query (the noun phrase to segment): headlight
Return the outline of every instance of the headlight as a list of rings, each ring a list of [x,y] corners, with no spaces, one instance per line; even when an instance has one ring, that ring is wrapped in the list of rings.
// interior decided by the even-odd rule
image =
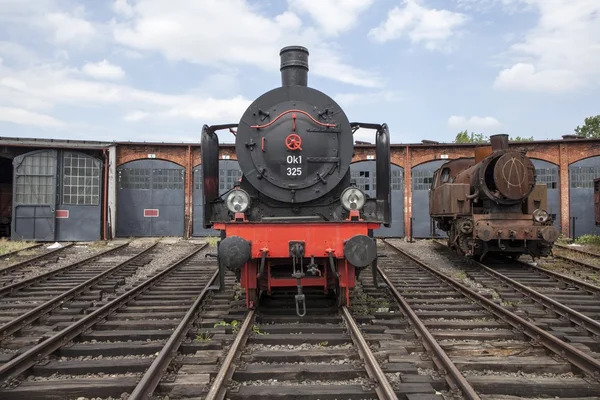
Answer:
[[[362,209],[366,201],[366,197],[364,193],[359,189],[354,187],[351,187],[344,190],[340,198],[343,206],[348,210],[358,210]]]
[[[245,212],[248,208],[250,204],[250,198],[247,192],[243,190],[239,189],[233,189],[228,195],[226,201],[227,207],[230,212],[237,213],[241,213]]]
[[[533,213],[533,219],[538,222],[543,223],[544,223],[548,220],[549,216],[548,212],[542,209],[535,209]]]

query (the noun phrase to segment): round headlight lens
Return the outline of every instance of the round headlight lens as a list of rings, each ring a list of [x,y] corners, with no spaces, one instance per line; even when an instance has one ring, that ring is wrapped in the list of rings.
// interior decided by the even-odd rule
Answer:
[[[362,209],[364,205],[366,200],[366,196],[360,189],[353,187],[345,189],[343,192],[340,199],[342,204],[344,208],[350,211],[353,210],[358,210]]]
[[[549,215],[548,212],[542,209],[535,209],[533,213],[533,219],[537,222],[544,223],[549,219]]]
[[[226,201],[227,207],[230,212],[237,213],[241,213],[245,212],[248,208],[250,204],[250,198],[247,192],[243,190],[239,189],[233,189],[228,195]]]

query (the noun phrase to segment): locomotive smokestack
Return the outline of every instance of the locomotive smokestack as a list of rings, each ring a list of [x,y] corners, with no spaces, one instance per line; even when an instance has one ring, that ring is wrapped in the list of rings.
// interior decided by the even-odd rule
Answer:
[[[309,52],[305,47],[299,46],[290,46],[283,48],[280,52],[281,65],[280,67],[282,83],[282,86],[307,86],[308,78],[308,58]]]
[[[490,140],[492,149],[494,151],[500,150],[504,150],[508,149],[509,145],[509,140],[508,142],[509,135],[507,134],[496,134],[498,135],[494,135],[490,136]]]

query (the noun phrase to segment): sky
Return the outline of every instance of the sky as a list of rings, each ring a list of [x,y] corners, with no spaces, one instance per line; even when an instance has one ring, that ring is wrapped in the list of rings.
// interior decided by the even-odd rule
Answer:
[[[353,121],[388,123],[394,143],[416,143],[424,139],[450,142],[463,129],[487,135],[499,133],[543,139],[559,139],[582,123],[585,117],[600,114],[600,0],[168,0],[0,0],[0,136],[112,141],[199,142],[202,124],[237,123],[245,109],[261,94],[280,85],[279,50],[287,45],[302,45],[309,49],[309,85],[333,97]],[[358,130],[355,139],[374,141],[374,131]],[[233,142],[232,134],[220,133],[221,142]]]

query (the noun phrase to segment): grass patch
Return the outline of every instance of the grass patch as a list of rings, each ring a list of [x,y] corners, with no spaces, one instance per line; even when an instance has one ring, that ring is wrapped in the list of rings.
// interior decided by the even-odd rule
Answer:
[[[584,235],[575,239],[575,243],[582,245],[589,245],[600,246],[600,236],[596,235]]]
[[[24,241],[12,241],[5,238],[0,238],[0,256],[15,251],[23,249],[29,247],[33,245],[33,243]]]
[[[206,238],[206,242],[211,246],[216,246],[218,242],[221,239],[218,237],[214,236],[212,237],[208,237]]]

